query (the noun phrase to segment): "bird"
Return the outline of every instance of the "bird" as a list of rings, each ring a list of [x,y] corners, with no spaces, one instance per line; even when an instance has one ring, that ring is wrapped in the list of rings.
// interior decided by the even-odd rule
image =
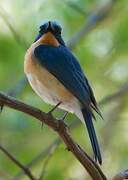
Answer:
[[[48,21],[40,26],[39,32],[36,38],[32,44],[26,52],[24,60],[24,71],[30,84],[32,88],[41,99],[45,102],[54,106],[58,106],[59,108],[71,113],[74,113],[83,123],[87,129],[91,144],[94,156],[95,161],[102,165],[102,158],[100,148],[94,127],[93,123],[93,119],[95,119],[94,110],[102,117],[101,113],[98,107],[93,91],[85,74],[84,73],[80,64],[76,57],[66,45],[62,37],[62,27],[58,22],[54,21]]]

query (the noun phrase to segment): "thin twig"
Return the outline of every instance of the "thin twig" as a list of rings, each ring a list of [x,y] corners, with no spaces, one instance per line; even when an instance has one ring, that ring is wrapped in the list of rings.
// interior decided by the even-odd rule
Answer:
[[[108,147],[111,141],[113,134],[113,130],[114,132],[117,122],[118,124],[119,115],[120,115],[122,111],[124,106],[124,102],[122,98],[121,100],[117,102],[116,106],[111,108],[109,111],[109,114],[105,120],[106,121],[105,125],[102,130],[102,143],[103,141],[102,146],[103,151],[104,153],[107,149],[108,151]]]
[[[84,36],[85,38],[85,34],[86,35],[100,23],[98,22],[100,22],[107,16],[117,0],[112,0],[108,2],[100,8],[99,9],[92,12],[90,14],[87,18],[87,19],[84,23],[84,25],[80,28],[78,32],[76,32],[67,44],[70,49],[73,49],[79,41],[83,39]]]
[[[106,180],[106,178],[105,176],[98,165],[94,162],[80,146],[74,142],[74,141],[71,137],[68,131],[67,132],[67,127],[63,121],[59,121],[55,119],[52,115],[44,113],[38,109],[24,103],[6,95],[2,93],[0,93],[0,105],[3,104],[9,107],[25,113],[34,117],[42,123],[44,123],[47,125],[56,132],[57,132],[67,147],[70,151],[83,166],[87,171],[92,178],[94,180]]]
[[[20,164],[22,163],[18,161],[15,157],[10,154],[10,152],[9,152],[4,148],[2,148],[4,147],[0,145],[0,150],[13,162],[21,169],[22,169],[27,176],[32,180],[36,180],[36,179],[32,174],[30,170],[22,164]]]
[[[14,30],[14,24],[13,26],[9,20],[9,16],[6,11],[3,7],[0,7],[0,16],[4,21],[12,33],[13,36],[17,43],[21,45],[25,50],[27,46],[28,47],[27,43],[26,42],[23,38],[23,36],[22,38],[16,30],[15,28]]]
[[[45,150],[41,151],[42,152],[35,157],[28,163],[27,162],[26,167],[30,168],[31,167],[32,167],[41,161],[50,153],[51,149],[56,148],[61,144],[61,142],[60,138],[56,138]],[[74,120],[76,121],[73,121],[69,127],[72,129],[73,129],[79,125],[80,124],[78,120]],[[20,172],[14,177],[19,180],[24,175],[23,172],[23,171]]]
[[[43,166],[40,176],[39,180],[43,180],[45,175],[48,164],[51,158],[56,150],[58,146],[54,146],[50,151],[46,158],[44,163]]]
[[[128,85],[126,82],[124,85],[119,88],[119,90],[118,90],[114,93],[109,95],[102,99],[99,103],[99,105],[103,105],[108,103],[116,99],[120,98],[128,93]]]
[[[29,168],[35,165],[40,161],[42,161],[42,159],[46,157],[49,153],[51,150],[51,149],[55,147],[55,148],[59,146],[61,143],[61,141],[58,137],[57,139],[53,141],[53,143],[48,146],[45,150],[41,151],[41,153],[40,153],[35,157],[28,163],[25,165],[25,166]],[[21,171],[16,175],[15,175],[14,179],[16,179],[20,180],[20,177],[21,179],[24,174],[23,171]]]
[[[23,93],[23,90],[25,87],[27,83],[27,81],[26,77],[23,77],[23,78],[19,80],[13,88],[8,90],[7,94],[11,96],[15,97],[21,94],[22,91]]]

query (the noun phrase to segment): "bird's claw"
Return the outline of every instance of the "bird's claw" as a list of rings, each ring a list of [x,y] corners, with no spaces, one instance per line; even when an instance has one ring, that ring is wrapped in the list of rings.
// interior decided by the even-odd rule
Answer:
[[[65,112],[61,119],[60,120],[64,121],[68,113],[69,112]]]
[[[54,110],[62,103],[60,102],[52,108],[48,113],[50,116]]]
[[[58,119],[59,123],[59,124],[63,124],[67,129],[68,127],[68,125],[64,122],[66,121],[64,121],[68,113],[69,112],[65,112],[63,116],[61,116],[63,117]]]

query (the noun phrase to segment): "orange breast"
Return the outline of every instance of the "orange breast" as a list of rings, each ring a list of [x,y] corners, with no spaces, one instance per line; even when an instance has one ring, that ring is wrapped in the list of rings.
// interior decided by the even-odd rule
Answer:
[[[25,74],[28,76],[29,74],[32,77],[34,77],[32,81],[32,78],[30,83],[34,90],[41,96],[41,91],[39,92],[38,92],[41,87],[37,87],[39,84],[45,87],[50,94],[52,96],[60,100],[65,102],[71,100],[69,99],[74,99],[74,97],[59,81],[50,73],[38,63],[38,60],[34,59],[33,54],[33,52],[35,48],[38,44],[36,43],[34,43],[28,50],[25,56],[24,67]],[[42,88],[42,93],[43,93],[43,89]]]
[[[36,44],[46,44],[58,47],[60,44],[51,32],[48,32],[43,35],[41,37],[37,42],[34,43]]]

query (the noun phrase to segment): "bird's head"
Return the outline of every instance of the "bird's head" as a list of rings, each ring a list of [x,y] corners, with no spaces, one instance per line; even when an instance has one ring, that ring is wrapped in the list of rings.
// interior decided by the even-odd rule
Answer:
[[[50,37],[54,37],[58,42],[60,44],[65,46],[65,44],[61,36],[61,33],[62,29],[60,25],[55,21],[49,21],[40,26],[40,28],[39,33],[34,42],[38,41],[40,38],[45,38],[45,39]]]

